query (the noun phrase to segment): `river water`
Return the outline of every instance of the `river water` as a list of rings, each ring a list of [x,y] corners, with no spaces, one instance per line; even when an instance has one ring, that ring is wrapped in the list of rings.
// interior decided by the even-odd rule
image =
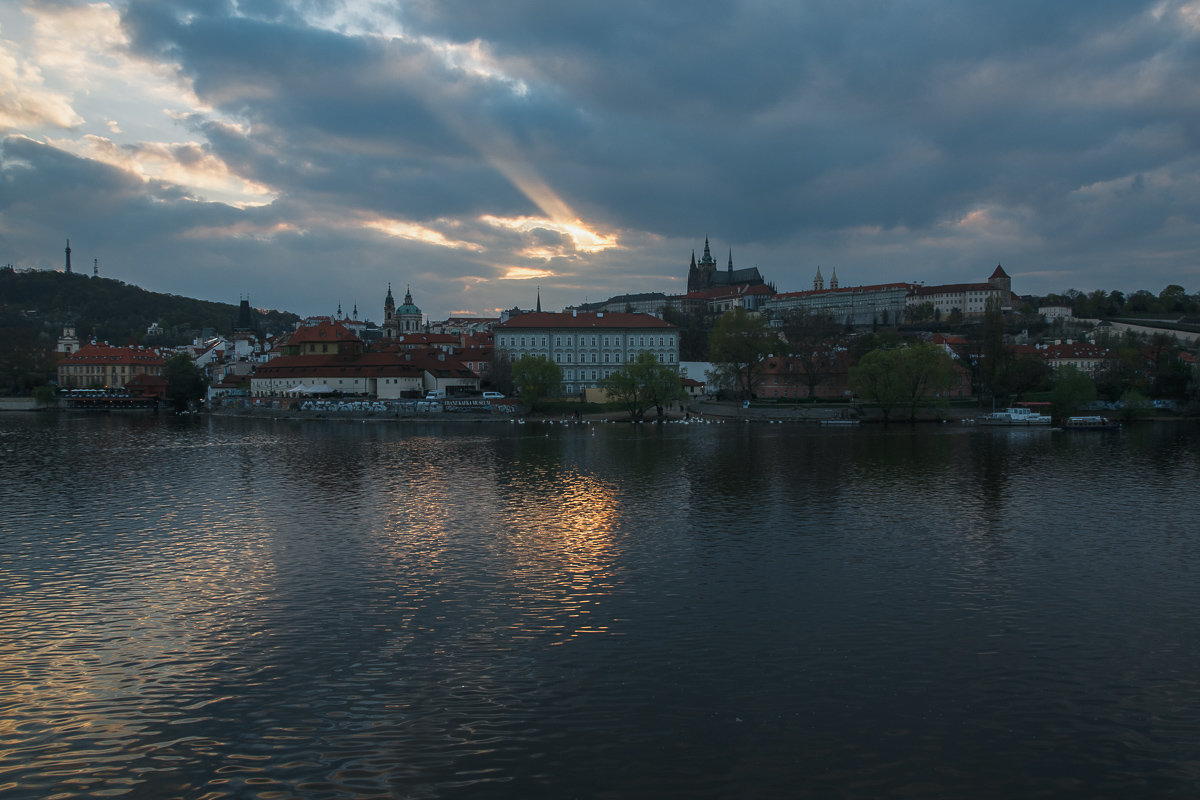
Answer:
[[[140,416],[8,414],[0,418],[0,793],[4,798],[580,798],[1193,797],[1200,793],[1200,429],[1166,423],[1108,433],[900,426],[839,430],[758,423],[692,425],[310,422]]]

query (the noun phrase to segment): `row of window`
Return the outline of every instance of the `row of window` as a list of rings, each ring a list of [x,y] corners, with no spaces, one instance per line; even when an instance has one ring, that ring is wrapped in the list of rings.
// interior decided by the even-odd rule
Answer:
[[[658,347],[675,347],[674,336],[639,335],[635,344],[633,335],[615,335],[611,336],[583,335],[555,335],[554,346],[559,347],[565,347],[608,346],[629,347],[633,346],[646,347],[654,347],[656,337]],[[547,347],[549,337],[545,335],[541,336],[522,336],[510,335],[498,337],[497,346],[502,348],[519,347]],[[602,339],[602,346],[598,343]]]
[[[553,362],[557,364],[574,363],[573,353],[567,352],[566,354],[558,353],[553,354]],[[622,363],[622,354],[619,352],[607,353],[603,353],[603,363],[607,364],[612,363],[618,364]],[[676,363],[675,352],[655,354],[659,362],[672,364]],[[598,354],[592,353],[589,361],[587,355],[582,353],[578,363],[598,363]],[[520,354],[516,352],[509,352],[509,361],[516,361]],[[637,353],[631,350],[628,355],[629,362],[635,360]]]

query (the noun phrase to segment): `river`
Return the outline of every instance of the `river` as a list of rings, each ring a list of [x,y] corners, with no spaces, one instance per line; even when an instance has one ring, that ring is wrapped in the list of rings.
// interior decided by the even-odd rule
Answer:
[[[1191,797],[1200,794],[1200,428],[1184,422],[1089,433],[942,425],[842,428],[779,424],[366,423],[8,412],[0,417],[0,789],[4,798],[588,798]]]

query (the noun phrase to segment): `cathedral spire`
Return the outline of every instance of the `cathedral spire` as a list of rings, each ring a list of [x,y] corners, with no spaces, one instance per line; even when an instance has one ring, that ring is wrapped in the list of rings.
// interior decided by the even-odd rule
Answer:
[[[824,290],[825,286],[823,277],[820,270],[819,265],[813,281],[813,287],[814,291],[819,291]]]
[[[540,295],[540,286],[538,286],[537,289],[536,312],[540,313],[542,310]]]
[[[732,251],[730,248],[729,255],[727,271],[732,273],[734,268],[733,266]]]

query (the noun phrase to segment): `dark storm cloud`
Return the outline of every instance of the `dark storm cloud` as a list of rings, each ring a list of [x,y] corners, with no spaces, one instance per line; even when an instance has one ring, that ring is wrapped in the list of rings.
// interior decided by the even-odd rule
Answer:
[[[556,271],[563,291],[586,287],[590,296],[675,287],[689,250],[710,234],[743,265],[757,265],[784,290],[804,286],[817,263],[842,264],[860,280],[974,280],[1003,260],[1013,273],[1050,274],[1045,285],[1017,284],[1018,291],[1057,291],[1072,285],[1128,286],[1131,264],[1158,263],[1195,291],[1199,219],[1200,21],[1171,3],[757,2],[709,0],[687,4],[429,0],[371,6],[381,28],[403,36],[366,36],[313,18],[349,20],[354,5],[335,2],[130,0],[121,17],[135,52],[176,65],[213,112],[199,111],[183,121],[234,174],[270,187],[279,199],[267,207],[243,210],[171,196],[169,188],[67,160],[19,142],[5,147],[10,181],[20,158],[76,181],[82,197],[99,195],[85,184],[116,188],[109,227],[130,233],[156,213],[156,238],[225,226],[275,233],[190,241],[218,264],[256,257],[266,272],[353,261],[367,285],[383,283],[399,267],[447,285],[430,291],[446,309],[469,282],[487,279],[502,298],[509,285],[493,279],[508,266],[540,266],[517,255],[524,248],[562,249],[564,255],[540,265]],[[620,232],[625,248],[579,260],[562,232],[517,233],[488,226],[479,217],[542,216],[545,210],[519,175],[535,175],[588,224]],[[338,212],[440,225],[452,246],[443,247],[311,222]],[[487,63],[477,70],[462,60],[475,47]],[[179,150],[181,161],[208,154]]]

